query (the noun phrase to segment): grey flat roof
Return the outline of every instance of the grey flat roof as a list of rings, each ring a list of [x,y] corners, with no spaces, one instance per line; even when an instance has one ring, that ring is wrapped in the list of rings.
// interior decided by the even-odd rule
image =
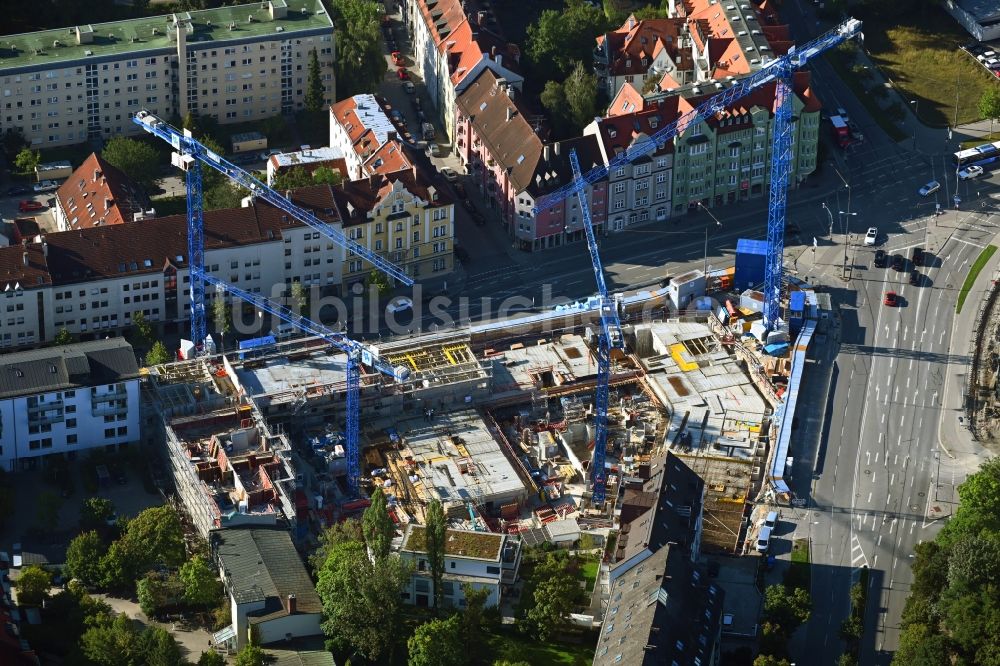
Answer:
[[[121,380],[139,377],[139,371],[134,352],[130,344],[123,338],[106,339],[11,353],[0,356],[0,398],[6,398],[113,383]]]

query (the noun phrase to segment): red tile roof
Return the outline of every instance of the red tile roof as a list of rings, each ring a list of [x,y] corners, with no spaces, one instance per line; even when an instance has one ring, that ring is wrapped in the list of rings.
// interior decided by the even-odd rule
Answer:
[[[491,70],[484,70],[455,101],[461,114],[469,118],[477,137],[483,142],[489,157],[506,170],[510,181],[516,191],[523,191],[531,184],[536,167],[542,152],[542,142],[524,116],[517,102],[497,84],[498,79]]]
[[[161,271],[168,264],[180,267],[187,267],[187,220],[184,214],[145,220],[138,224],[121,224],[45,234],[39,242],[0,248],[0,291],[8,284],[19,282],[24,289],[46,284],[58,285]],[[250,207],[206,212],[204,216],[205,246],[207,250],[280,240],[285,230],[303,227],[302,223],[259,199]],[[329,184],[296,189],[292,194],[293,202],[311,211],[322,220],[331,223],[339,222],[339,217]],[[24,266],[23,251],[29,252],[28,266]]]
[[[131,182],[127,176],[96,153],[92,153],[58,190],[56,195],[71,229],[79,229],[102,225],[113,225],[133,221],[135,214],[149,207],[149,200],[141,190]]]
[[[404,170],[410,170],[415,167],[405,151],[402,143],[398,140],[390,139],[372,153],[364,163],[364,172],[370,174],[388,174]]]
[[[689,70],[693,68],[689,49],[678,50],[677,45],[679,36],[687,33],[686,19],[680,18],[671,18],[636,20],[634,16],[630,16],[623,25],[614,31],[598,37],[598,44],[603,44],[607,38],[609,58],[608,71],[612,75],[645,74],[648,70],[652,60],[665,50],[673,62],[682,70]],[[645,65],[641,62],[644,58],[648,60]]]
[[[367,222],[367,213],[371,211],[391,193],[393,183],[398,182],[409,192],[427,202],[430,209],[451,205],[455,202],[447,191],[436,187],[413,170],[407,170],[384,175],[378,174],[362,179],[346,182],[334,188],[332,192],[345,228]]]

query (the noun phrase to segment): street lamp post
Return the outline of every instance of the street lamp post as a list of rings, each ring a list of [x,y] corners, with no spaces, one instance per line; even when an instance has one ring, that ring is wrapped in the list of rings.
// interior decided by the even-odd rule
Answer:
[[[910,100],[910,104],[914,106],[914,118],[917,123],[919,123],[919,100]],[[916,124],[914,124],[913,133],[913,150],[916,150]]]
[[[704,268],[703,273],[707,281],[708,265],[708,239],[709,225],[706,224],[705,230],[704,253]],[[722,224],[700,200],[696,204],[715,221],[717,227],[721,227]]]
[[[841,220],[842,228],[842,232],[844,236],[844,258],[842,272],[843,279],[847,280],[847,274],[846,269],[848,258],[848,235],[846,223],[844,217],[847,216],[857,216],[857,212],[842,211],[838,211]]]
[[[822,207],[827,213],[829,217],[829,235],[832,242],[833,236],[833,227],[834,223],[833,220],[832,211],[828,207],[824,201],[821,205]]]

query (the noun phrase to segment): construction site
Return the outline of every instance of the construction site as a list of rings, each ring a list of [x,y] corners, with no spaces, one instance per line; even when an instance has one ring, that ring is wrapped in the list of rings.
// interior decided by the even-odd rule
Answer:
[[[594,393],[597,380],[593,328],[580,323],[558,333],[502,339],[488,329],[416,337],[378,347],[383,360],[408,369],[405,381],[363,370],[360,385],[361,500],[346,487],[345,416],[347,357],[312,337],[255,350],[255,354],[207,357],[151,368],[145,391],[148,411],[159,419],[177,489],[201,530],[247,522],[279,522],[289,525],[301,539],[368,505],[365,498],[376,485],[385,491],[397,523],[422,523],[430,501],[439,500],[456,528],[517,534],[543,534],[554,542],[582,530],[614,531],[622,484],[652,460],[673,452],[704,480],[706,489],[704,527],[706,550],[738,552],[754,503],[765,481],[775,403],[786,381],[779,367],[742,343],[716,315],[702,311],[689,316],[626,326],[627,350],[613,353],[609,397],[606,469],[608,501],[600,506],[591,501],[591,463],[595,433]]]

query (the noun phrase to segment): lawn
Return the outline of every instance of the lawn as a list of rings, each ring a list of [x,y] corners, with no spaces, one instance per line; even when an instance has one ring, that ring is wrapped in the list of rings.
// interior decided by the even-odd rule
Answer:
[[[805,538],[799,538],[794,540],[791,558],[790,566],[785,575],[785,584],[789,587],[800,587],[808,591],[811,589],[810,585],[811,581],[810,562],[810,548],[809,539]]]
[[[991,244],[984,248],[972,266],[960,290],[957,303],[956,313],[961,313],[966,298],[978,276],[988,261],[997,250],[997,246]]]
[[[569,666],[587,666],[593,662],[594,654],[594,642],[585,641],[577,645],[569,645],[550,642],[544,643],[524,637],[503,633],[505,634],[492,634],[489,639],[489,646],[493,660],[523,661],[529,664],[542,664],[554,666],[562,665]]]
[[[600,560],[596,558],[582,561],[580,567],[581,574],[586,582],[586,590],[588,594],[592,592],[595,587],[600,565]]]
[[[996,78],[991,76],[971,57],[958,47],[971,41],[970,36],[940,7],[929,7],[924,11],[889,17],[873,12],[857,12],[864,23],[865,47],[869,54],[902,92],[905,98],[919,101],[919,119],[927,125],[943,127],[954,122],[957,98],[959,124],[979,120],[978,101],[987,85],[997,85]]]

